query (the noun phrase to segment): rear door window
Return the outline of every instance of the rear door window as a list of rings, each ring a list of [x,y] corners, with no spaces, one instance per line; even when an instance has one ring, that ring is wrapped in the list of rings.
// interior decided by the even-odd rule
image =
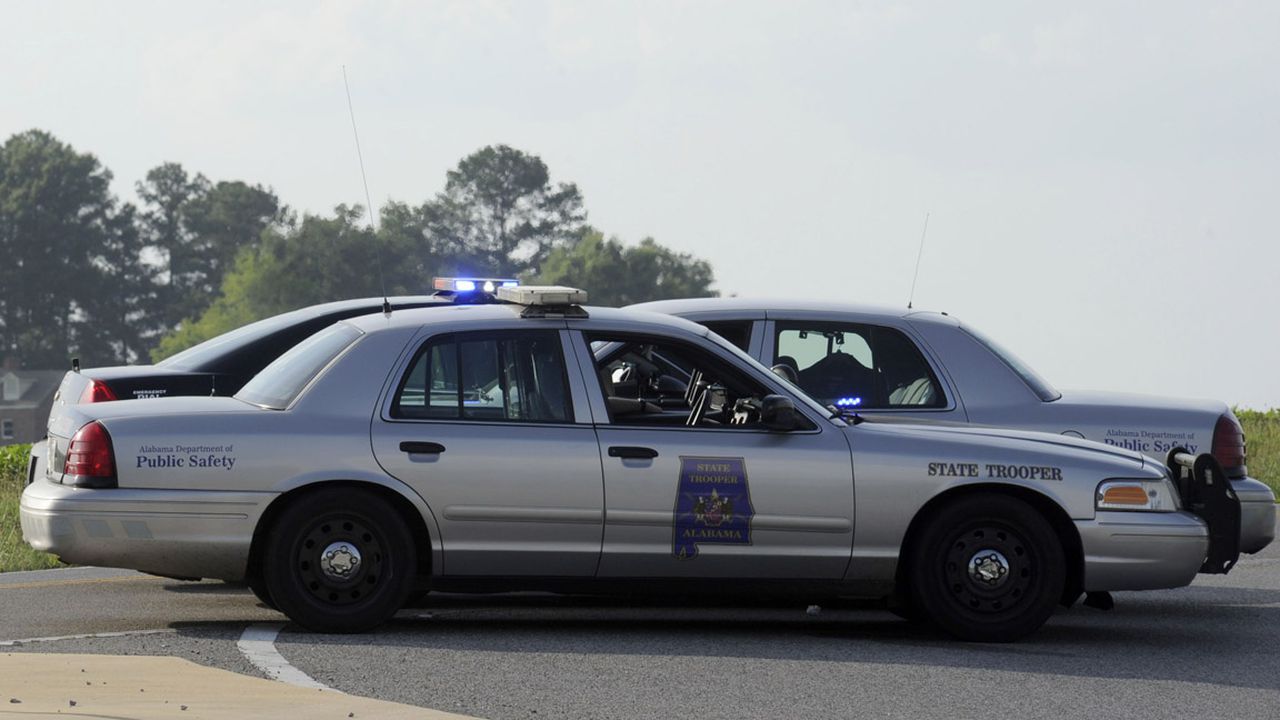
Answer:
[[[800,388],[822,403],[852,409],[933,409],[946,407],[946,400],[939,382],[920,350],[905,334],[893,328],[873,325],[826,323],[796,323],[779,321],[776,332],[774,365],[786,365],[795,370]]]
[[[418,352],[398,390],[391,409],[391,416],[398,419],[428,419],[565,423],[574,422],[560,337],[557,332],[522,332],[445,335],[430,339]]]

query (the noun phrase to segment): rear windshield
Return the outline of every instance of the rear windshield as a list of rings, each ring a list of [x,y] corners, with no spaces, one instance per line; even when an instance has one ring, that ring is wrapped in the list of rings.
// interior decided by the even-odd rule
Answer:
[[[1062,394],[1015,355],[978,331],[965,325],[963,330],[991,352],[1019,376],[1026,385],[1044,402],[1051,402],[1060,398]]]
[[[157,365],[185,371],[206,371],[226,354],[297,323],[301,320],[297,313],[287,313],[261,320],[217,336],[160,361]]]
[[[362,334],[358,329],[345,323],[338,323],[318,332],[294,347],[267,366],[250,380],[234,397],[240,400],[271,409],[286,409],[312,379],[316,377],[326,366]]]

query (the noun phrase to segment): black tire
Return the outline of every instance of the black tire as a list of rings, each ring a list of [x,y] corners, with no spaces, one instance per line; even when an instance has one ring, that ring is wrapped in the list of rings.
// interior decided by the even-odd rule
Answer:
[[[246,584],[260,603],[272,610],[278,611],[279,609],[271,598],[269,592],[266,587],[265,581],[262,577],[260,572],[246,578]]]
[[[1034,632],[1052,615],[1063,593],[1066,571],[1062,544],[1048,521],[1029,504],[1013,497],[996,494],[967,496],[945,506],[926,520],[914,544],[909,566],[910,598],[922,616],[959,639],[983,642],[1011,642]]]
[[[365,632],[387,621],[402,607],[413,584],[418,555],[411,532],[395,509],[386,501],[371,493],[341,487],[318,490],[299,499],[283,511],[268,532],[263,560],[263,575],[268,596],[291,620],[311,631],[333,633]]]

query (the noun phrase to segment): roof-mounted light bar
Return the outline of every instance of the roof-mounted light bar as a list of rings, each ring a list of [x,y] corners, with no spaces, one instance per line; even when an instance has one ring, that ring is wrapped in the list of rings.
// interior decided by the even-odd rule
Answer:
[[[562,286],[530,286],[500,287],[497,292],[497,297],[502,300],[518,304],[530,306],[576,305],[586,304],[589,294],[584,290]]]
[[[443,277],[436,277],[433,282],[434,290],[458,293],[466,293],[481,292],[493,294],[500,288],[515,287],[519,285],[518,279],[510,278]]]
[[[524,306],[521,317],[546,317],[550,316],[583,318],[587,317],[587,312],[580,306],[588,302],[588,294],[585,290],[561,286],[504,286],[498,288],[496,297],[500,300]]]

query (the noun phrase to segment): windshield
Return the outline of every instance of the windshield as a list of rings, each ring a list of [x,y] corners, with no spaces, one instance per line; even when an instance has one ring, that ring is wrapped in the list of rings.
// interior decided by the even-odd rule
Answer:
[[[347,323],[338,323],[313,335],[284,354],[265,368],[246,384],[235,397],[246,402],[272,409],[286,409],[308,383],[314,378],[335,358],[363,333]]]
[[[967,326],[962,326],[962,330],[968,334],[991,352],[1019,376],[1024,383],[1044,402],[1051,402],[1060,398],[1061,394],[1047,381],[1015,355],[975,329]]]

